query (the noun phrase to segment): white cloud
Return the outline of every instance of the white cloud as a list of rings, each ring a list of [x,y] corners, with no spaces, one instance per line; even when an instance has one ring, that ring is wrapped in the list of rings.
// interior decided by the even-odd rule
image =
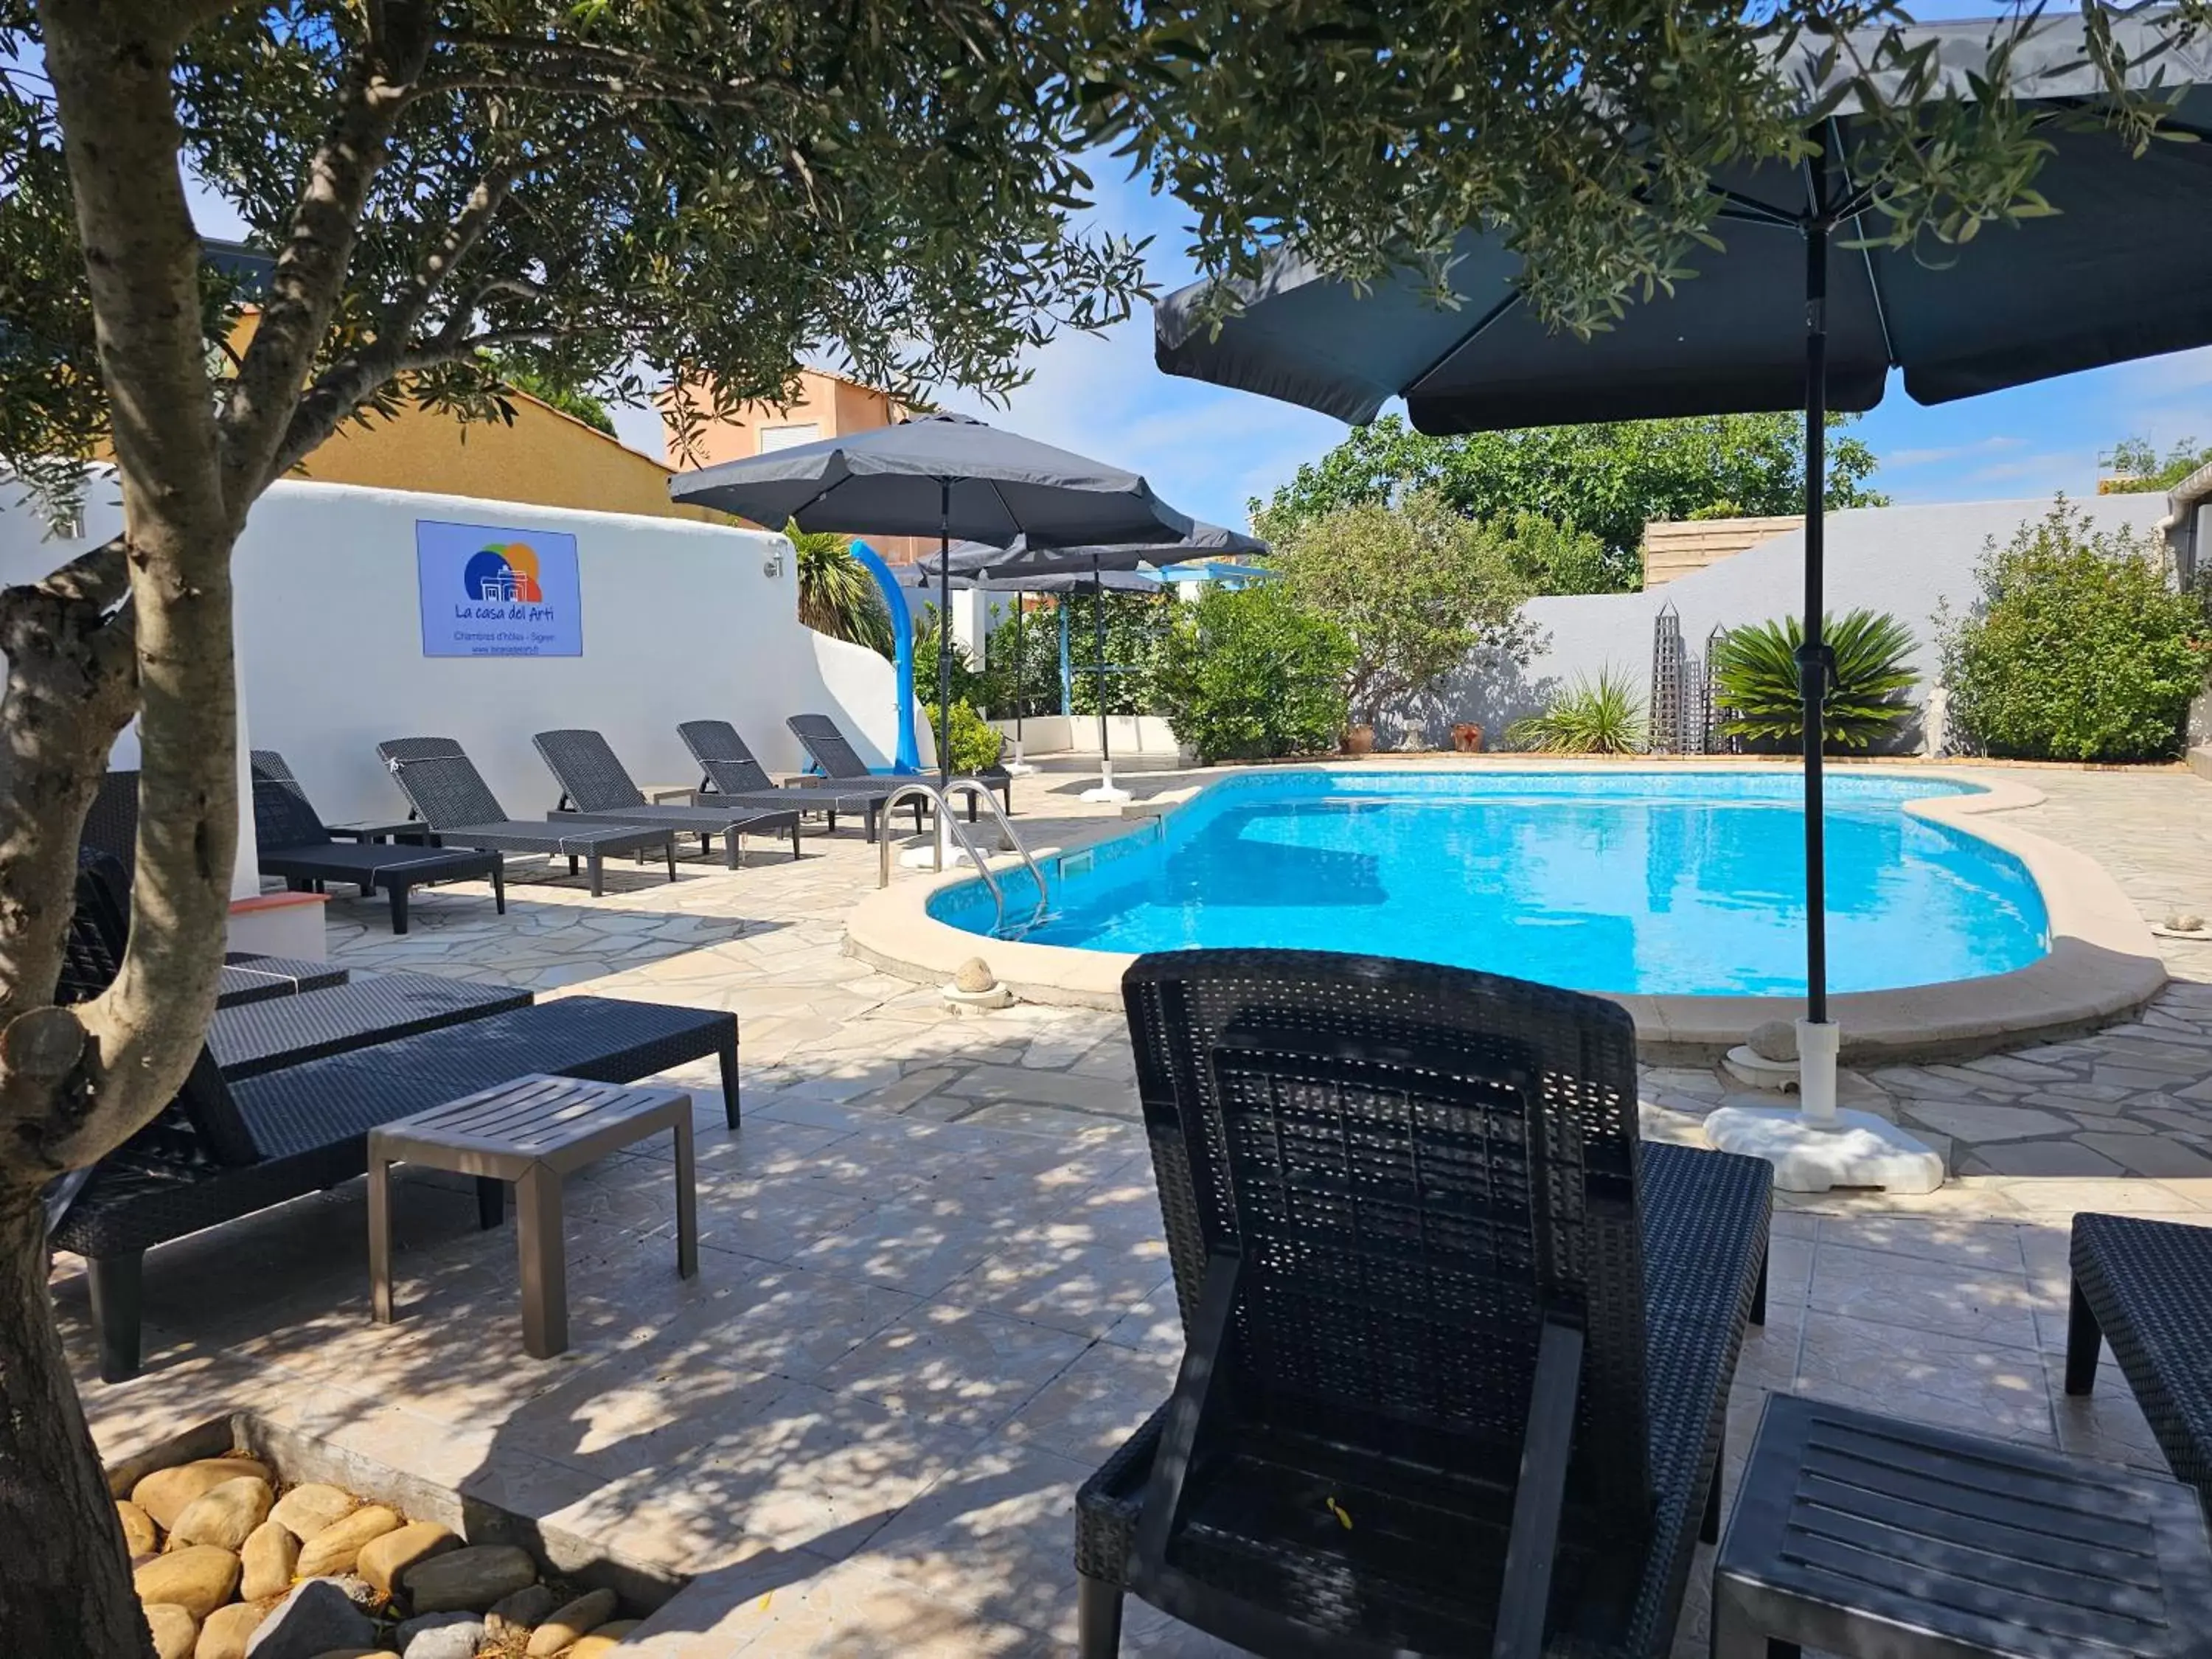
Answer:
[[[2022,437],[2006,434],[1994,434],[1977,441],[1955,446],[1899,449],[1880,454],[1881,465],[1889,468],[1902,468],[1950,463],[1979,455],[2019,447],[2027,441]]]

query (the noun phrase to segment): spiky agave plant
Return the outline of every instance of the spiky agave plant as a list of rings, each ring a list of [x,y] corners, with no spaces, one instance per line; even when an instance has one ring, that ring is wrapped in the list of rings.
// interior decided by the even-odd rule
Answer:
[[[1629,676],[1608,666],[1594,681],[1582,677],[1554,695],[1546,710],[1512,723],[1504,734],[1510,748],[1573,754],[1613,754],[1640,751],[1645,745],[1647,726],[1644,701]]]
[[[888,657],[894,647],[890,619],[872,575],[853,554],[849,538],[831,533],[804,532],[793,522],[784,531],[793,549],[798,586],[799,619],[815,631],[872,648]]]
[[[1863,750],[1895,732],[1913,711],[1906,696],[1917,680],[1909,661],[1915,643],[1911,631],[1893,616],[1861,608],[1839,619],[1824,617],[1823,636],[1834,653],[1835,671],[1824,709],[1823,744],[1828,750]],[[1796,653],[1803,638],[1801,619],[1792,617],[1729,631],[1715,648],[1716,702],[1727,712],[1722,732],[1755,742],[1802,743],[1803,720]]]

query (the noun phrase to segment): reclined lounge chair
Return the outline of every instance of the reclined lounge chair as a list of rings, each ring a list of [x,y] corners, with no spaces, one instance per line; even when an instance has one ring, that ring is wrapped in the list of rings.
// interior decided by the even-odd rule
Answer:
[[[365,900],[380,889],[388,896],[393,934],[407,933],[410,891],[415,886],[464,879],[489,879],[498,914],[506,913],[502,857],[497,851],[406,844],[375,844],[337,841],[312,805],[280,753],[258,749],[251,756],[258,866],[262,874],[283,878],[291,890],[320,891],[331,881],[356,885]]]
[[[532,744],[562,788],[561,804],[548,819],[556,823],[579,818],[667,827],[700,836],[702,854],[709,850],[713,836],[724,837],[726,868],[739,868],[743,833],[789,833],[794,861],[800,857],[800,811],[754,807],[749,805],[691,805],[648,803],[601,733],[590,729],[567,729],[535,733]]]
[[[786,724],[826,777],[840,781],[877,777],[830,716],[816,714],[789,716]],[[973,776],[1000,794],[1006,811],[1011,815],[1011,775],[996,767]],[[969,822],[976,822],[977,808],[972,797],[969,803]]]
[[[866,841],[872,842],[878,837],[881,805],[900,787],[896,781],[872,778],[849,787],[805,786],[779,788],[729,723],[719,720],[694,720],[679,724],[678,732],[702,772],[702,786],[693,793],[693,803],[702,805],[765,806],[779,802],[825,813],[832,833],[840,811],[862,812]],[[912,802],[917,834],[923,825],[923,805],[918,798]]]
[[[1124,1589],[1201,1629],[1262,1653],[1364,1656],[1662,1656],[1670,1651],[1696,1540],[1714,1539],[1727,1398],[1747,1321],[1762,1318],[1771,1173],[1760,1160],[1638,1142],[1633,1024],[1615,1003],[1486,974],[1372,957],[1302,951],[1207,950],[1140,957],[1123,985],[1187,1351],[1173,1398],[1079,1491],[1076,1535],[1082,1659],[1116,1652]]]
[[[536,823],[510,818],[455,740],[441,738],[391,739],[378,744],[378,752],[417,816],[440,840],[485,850],[565,856],[573,876],[580,860],[587,865],[591,895],[603,894],[603,859],[607,854],[643,853],[658,848],[665,856],[669,880],[676,881],[675,830],[619,824]]]

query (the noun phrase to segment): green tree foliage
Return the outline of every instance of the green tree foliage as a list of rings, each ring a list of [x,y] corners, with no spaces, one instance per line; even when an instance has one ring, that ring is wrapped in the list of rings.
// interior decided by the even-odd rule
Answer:
[[[1273,562],[1295,602],[1344,629],[1355,650],[1346,672],[1345,694],[1354,720],[1365,724],[1407,714],[1410,704],[1478,651],[1492,651],[1524,660],[1528,646],[1516,613],[1524,595],[1500,536],[1453,510],[1436,490],[1417,490],[1395,503],[1356,502],[1291,523],[1274,543]]]
[[[505,386],[527,395],[611,437],[617,434],[610,407],[605,401],[584,390],[559,383],[543,374],[510,362],[499,365],[498,380]]]
[[[2154,549],[2126,526],[2103,531],[2062,495],[2044,517],[2024,523],[2002,549],[1991,538],[1978,570],[1976,599],[1966,614],[1939,613],[1938,631],[1948,719],[1954,735],[1974,750],[2001,757],[2085,761],[2135,761],[2170,757],[2180,750],[2190,702],[2203,686],[2208,660],[2205,617],[2197,597],[2173,592]]]
[[[1523,588],[1530,594],[1586,594],[1614,591],[1617,585],[1614,562],[1602,541],[1592,532],[1523,509],[1504,521],[1491,520],[1494,528],[1502,528],[1503,550],[1509,567]]]
[[[2212,447],[2199,447],[2194,437],[2181,439],[2161,457],[2148,440],[2133,435],[2117,444],[2109,459],[2114,476],[2101,485],[2101,494],[2165,493],[2203,465],[2212,463]]]
[[[1687,519],[1721,504],[1746,516],[1801,513],[1804,484],[1802,418],[1793,414],[1762,414],[1614,422],[1435,437],[1416,433],[1395,414],[1357,429],[1319,461],[1307,464],[1265,504],[1252,503],[1271,539],[1291,534],[1298,524],[1344,506],[1398,501],[1426,489],[1468,518],[1510,523],[1518,513],[1532,513],[1596,538],[1605,550],[1607,578],[1601,588],[1587,585],[1539,591],[1579,592],[1624,590],[1640,586],[1640,546],[1646,521]],[[1856,417],[1831,416],[1826,501],[1831,508],[1886,504],[1887,498],[1866,486],[1876,459],[1862,441],[1840,433]]]
[[[783,532],[793,550],[798,590],[799,620],[814,631],[866,647],[889,658],[894,648],[893,625],[873,576],[852,552],[851,538],[833,533],[802,532],[793,521]]]
[[[1265,583],[1235,590],[1211,584],[1196,604],[1179,606],[1158,677],[1162,703],[1174,734],[1209,764],[1225,759],[1255,760],[1334,749],[1346,724],[1344,684],[1356,651],[1346,630],[1304,607],[1282,583]]]
[[[1823,713],[1824,751],[1863,750],[1895,734],[1913,712],[1906,696],[1917,681],[1910,662],[1914,643],[1911,631],[1893,615],[1856,608],[1840,619],[1823,617],[1823,638],[1834,652],[1835,665]],[[1728,713],[1721,731],[1756,744],[1802,744],[1804,722],[1796,653],[1804,639],[1802,619],[1794,616],[1729,630],[1715,652],[1716,699]]]
[[[956,775],[973,775],[997,764],[1004,744],[1004,735],[988,723],[963,697],[951,704],[949,746],[945,734],[946,728],[933,704],[930,710],[930,723],[942,753],[949,754],[951,770]]]
[[[1554,692],[1543,711],[1513,722],[1504,734],[1508,748],[1569,754],[1620,754],[1642,751],[1647,741],[1646,702],[1628,673],[1607,666],[1593,680],[1583,677]]]

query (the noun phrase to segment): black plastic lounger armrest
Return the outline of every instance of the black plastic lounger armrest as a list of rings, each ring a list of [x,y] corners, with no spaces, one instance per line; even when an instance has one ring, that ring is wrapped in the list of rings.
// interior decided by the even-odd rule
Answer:
[[[1584,1336],[1580,1328],[1555,1316],[1544,1322],[1534,1370],[1492,1652],[1493,1659],[1538,1659],[1542,1653],[1579,1390]]]

